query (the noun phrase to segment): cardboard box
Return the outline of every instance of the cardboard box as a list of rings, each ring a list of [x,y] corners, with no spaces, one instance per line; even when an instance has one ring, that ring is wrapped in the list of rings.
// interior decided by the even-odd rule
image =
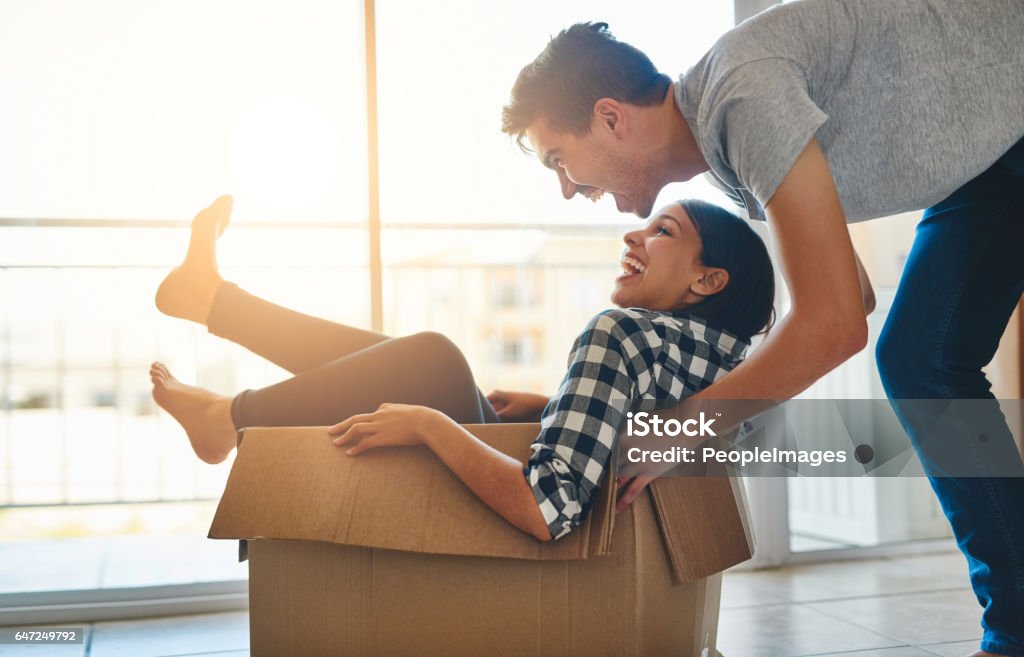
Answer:
[[[425,447],[379,449],[352,459],[331,443],[325,428],[259,428],[246,430],[209,534],[210,538],[245,539],[250,573],[251,656],[476,657],[714,656],[721,571],[752,556],[753,544],[738,482],[727,478],[663,478],[625,512],[614,513],[614,480],[610,471],[586,522],[564,539],[544,544],[511,526],[483,504]],[[525,462],[539,426],[535,424],[467,426],[486,443]]]

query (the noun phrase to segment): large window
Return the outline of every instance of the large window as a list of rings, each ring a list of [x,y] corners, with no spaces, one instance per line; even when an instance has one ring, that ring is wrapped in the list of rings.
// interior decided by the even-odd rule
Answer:
[[[42,0],[30,3],[4,3],[0,23],[0,84],[6,100],[0,108],[0,181],[0,216],[40,218],[165,219],[189,217],[204,202],[228,191],[237,195],[240,219],[363,221],[366,215],[365,116],[362,4],[357,0],[250,3],[236,0],[162,2]]]
[[[321,0],[252,3],[233,0],[159,2],[45,0],[0,5],[0,210],[0,580],[0,593],[189,582],[239,577],[229,544],[212,549],[203,537],[229,465],[198,464],[181,429],[149,399],[148,362],[162,359],[183,379],[228,394],[278,380],[286,373],[202,330],[159,315],[151,302],[156,285],[187,246],[189,217],[221,193],[236,198],[234,222],[219,244],[224,276],[267,298],[317,315],[393,334],[435,329],[451,336],[466,352],[482,386],[552,391],[578,326],[606,305],[621,248],[620,234],[637,220],[617,214],[612,203],[563,202],[552,176],[499,133],[500,112],[516,74],[558,30],[576,21],[607,20],[618,37],[642,46],[664,72],[679,75],[733,23],[732,2],[518,2],[512,3]],[[683,195],[722,199],[701,182],[666,189],[663,201]],[[59,573],[28,566],[44,550]],[[375,40],[374,58],[366,59],[367,34]]]
[[[152,304],[157,282],[185,253],[190,216],[221,193],[236,197],[234,223],[222,241],[220,259],[226,278],[301,310],[364,326],[369,322],[367,150],[363,4],[357,0],[250,3],[235,0],[155,2],[45,0],[0,5],[0,88],[6,101],[0,109],[0,506],[0,593],[178,584],[245,577],[233,557],[235,546],[203,539],[230,464],[213,467],[198,463],[182,430],[152,402],[147,371],[150,361],[163,360],[183,379],[229,394],[284,377],[280,370],[189,325],[159,315]]]

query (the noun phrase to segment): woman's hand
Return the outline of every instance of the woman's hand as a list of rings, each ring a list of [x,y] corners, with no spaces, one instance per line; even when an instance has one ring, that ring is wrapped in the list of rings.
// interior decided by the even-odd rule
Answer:
[[[423,443],[429,427],[440,421],[452,422],[448,417],[438,411],[424,406],[384,403],[373,413],[355,415],[339,423],[328,428],[328,434],[338,436],[333,442],[337,446],[347,446],[346,455],[357,455],[369,449],[388,446],[409,446]]]
[[[551,399],[543,395],[525,392],[495,390],[488,395],[487,399],[492,405],[500,418],[506,422],[535,422],[540,421],[543,410]]]
[[[443,413],[426,407],[400,404],[382,404],[374,413],[356,415],[327,429],[328,433],[337,436],[334,444],[350,446],[345,452],[351,456],[376,447],[424,444],[481,500],[511,524],[542,541],[550,541],[552,537],[533,492],[524,476],[522,463],[481,441]]]

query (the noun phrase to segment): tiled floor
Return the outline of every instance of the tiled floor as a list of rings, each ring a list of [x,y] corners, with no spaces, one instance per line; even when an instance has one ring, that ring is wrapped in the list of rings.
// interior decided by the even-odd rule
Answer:
[[[718,646],[724,657],[792,657],[814,655],[837,657],[959,657],[976,651],[981,632],[979,622],[981,610],[968,584],[965,560],[958,552],[948,554],[803,565],[774,570],[727,573],[724,579]]]
[[[980,610],[967,585],[965,563],[958,553],[795,566],[777,570],[729,573],[725,576],[719,634],[719,648],[724,657],[792,657],[816,655],[839,657],[959,657],[975,650],[980,633],[978,622]],[[86,645],[62,648],[0,645],[0,657],[164,657],[173,656],[248,657],[247,612],[236,612],[128,621],[96,623],[89,627]]]

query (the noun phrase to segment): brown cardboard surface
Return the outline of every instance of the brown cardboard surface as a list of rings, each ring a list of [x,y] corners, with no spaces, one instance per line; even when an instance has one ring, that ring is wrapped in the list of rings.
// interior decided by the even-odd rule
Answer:
[[[246,429],[209,534],[211,538],[254,538],[308,540],[439,554],[515,557],[529,559],[572,559],[607,553],[614,519],[610,472],[585,524],[560,541],[542,543],[507,523],[479,500],[427,447],[407,447],[373,450],[354,459],[332,444],[325,427]],[[478,425],[467,427],[484,442],[524,462],[539,428],[536,424]]]
[[[404,656],[615,657],[714,656],[720,577],[714,573],[750,556],[752,542],[738,482],[725,478],[660,479],[626,511],[616,515],[611,467],[585,524],[561,540],[544,544],[515,529],[484,505],[426,448],[379,449],[353,459],[331,444],[324,428],[247,429],[210,531],[210,537],[258,539],[249,541],[251,652],[253,656]],[[524,462],[539,425],[475,425],[466,428],[489,444]]]
[[[671,562],[673,579],[677,584],[706,577],[751,558],[754,550],[754,540],[742,492],[742,481],[724,477],[674,477],[655,480],[650,486],[663,540]]]
[[[716,576],[680,586],[671,585],[669,565],[649,498],[641,495],[631,510],[621,514],[610,554],[585,560],[526,560],[507,558],[455,557],[299,541],[253,541],[250,554],[251,648],[252,657],[322,657],[346,655],[364,657],[478,657],[485,655],[516,657],[694,657],[714,651],[720,578]]]

